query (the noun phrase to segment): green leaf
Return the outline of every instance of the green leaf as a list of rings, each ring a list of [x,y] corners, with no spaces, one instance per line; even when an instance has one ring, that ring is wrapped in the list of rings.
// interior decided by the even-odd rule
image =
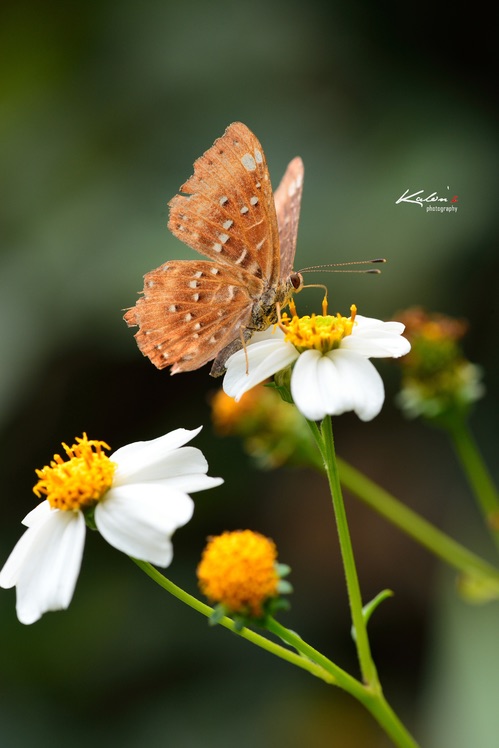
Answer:
[[[393,590],[385,589],[378,594],[373,600],[368,603],[363,607],[362,612],[365,624],[367,624],[372,614],[381,603],[388,598],[394,595]],[[352,625],[351,633],[352,639],[356,642],[356,633],[354,628]]]

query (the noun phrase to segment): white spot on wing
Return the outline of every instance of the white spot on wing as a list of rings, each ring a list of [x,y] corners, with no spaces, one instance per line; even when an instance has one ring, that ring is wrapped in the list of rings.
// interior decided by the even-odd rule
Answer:
[[[244,215],[245,214],[249,212],[249,208],[247,206],[243,206],[240,210],[240,213]]]
[[[192,317],[192,314],[188,312],[184,317],[184,321],[187,322],[191,321]]]
[[[223,196],[219,198],[219,203],[222,207],[224,205],[228,202],[228,198],[227,196]]]
[[[194,289],[195,288],[198,286],[198,281],[196,280],[191,280],[193,281],[189,281],[188,286],[189,284],[189,287]]]
[[[222,244],[224,244],[229,240],[230,236],[224,233],[220,233],[218,236],[219,239]]]
[[[235,262],[236,265],[241,264],[244,260],[247,255],[247,249],[245,248],[238,259]]]
[[[254,152],[255,156],[255,159],[257,163],[261,163],[263,162],[263,158],[262,154],[259,150],[255,148]]]
[[[214,243],[213,246],[213,250],[217,252],[221,252],[222,250],[222,244],[218,243]]]
[[[219,273],[219,269],[215,267],[212,267],[210,270],[210,271],[213,275],[217,275]]]
[[[233,224],[233,220],[231,220],[229,219],[222,224],[224,229],[230,229]]]
[[[242,156],[241,161],[245,169],[249,171],[253,171],[256,170],[256,163],[255,158],[249,153],[247,153]]]
[[[176,306],[175,304],[171,304],[168,308],[168,311],[173,313],[176,312]]]
[[[258,197],[254,196],[253,195],[250,199],[250,203],[253,207],[254,206],[259,203]]]

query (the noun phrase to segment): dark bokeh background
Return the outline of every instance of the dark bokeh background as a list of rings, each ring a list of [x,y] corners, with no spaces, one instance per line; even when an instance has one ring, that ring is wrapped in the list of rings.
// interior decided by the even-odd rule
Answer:
[[[195,254],[167,233],[167,202],[191,173],[193,161],[237,118],[246,123],[262,141],[275,185],[293,155],[303,156],[306,174],[296,266],[380,256],[389,258],[381,276],[327,276],[333,307],[345,312],[354,300],[363,314],[387,318],[415,303],[470,319],[472,330],[466,344],[469,357],[484,367],[488,391],[471,424],[488,460],[496,466],[498,276],[496,47],[492,27],[476,7],[457,25],[456,9],[336,0],[225,2],[95,2],[63,4],[4,0],[0,9],[0,311],[3,353],[0,374],[1,552],[4,560],[21,532],[20,520],[33,505],[34,468],[45,464],[59,445],[84,431],[114,446],[156,436],[172,428],[205,426],[196,443],[208,456],[211,474],[225,477],[223,488],[197,495],[195,520],[177,533],[170,578],[195,593],[195,569],[206,535],[246,526],[274,537],[282,560],[293,567],[293,608],[281,620],[356,674],[343,581],[329,498],[322,480],[305,471],[256,472],[236,441],[214,436],[209,419],[208,394],[219,386],[204,370],[171,378],[141,357],[120,311],[133,303],[145,272],[171,258],[189,258]],[[0,594],[0,743],[11,748],[48,745],[227,747],[387,746],[387,739],[353,700],[222,631],[207,628],[206,621],[162,592],[94,533],[88,538],[82,572],[71,608],[25,628],[15,619],[13,591]],[[382,606],[370,624],[373,648],[387,696],[426,747],[497,746],[497,605],[470,609],[455,596],[452,573],[353,499],[346,497],[365,600],[388,586],[396,596]],[[440,433],[404,421],[391,404],[397,381],[393,368],[381,364],[388,388],[387,408],[372,424],[362,424],[350,414],[335,420],[336,442],[341,455],[484,556],[492,555],[452,451]],[[395,201],[407,189],[459,196],[458,214],[439,214]],[[301,313],[318,309],[319,291],[307,291],[298,299]]]

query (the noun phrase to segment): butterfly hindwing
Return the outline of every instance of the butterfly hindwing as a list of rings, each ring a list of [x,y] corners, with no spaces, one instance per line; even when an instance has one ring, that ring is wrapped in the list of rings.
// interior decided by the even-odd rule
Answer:
[[[140,350],[159,368],[172,366],[172,373],[197,369],[212,359],[233,340],[241,336],[241,329],[248,324],[251,311],[251,304],[247,290],[229,268],[207,261],[170,261],[145,275],[143,295],[125,315],[125,320],[129,326],[139,325],[139,330],[135,336]]]

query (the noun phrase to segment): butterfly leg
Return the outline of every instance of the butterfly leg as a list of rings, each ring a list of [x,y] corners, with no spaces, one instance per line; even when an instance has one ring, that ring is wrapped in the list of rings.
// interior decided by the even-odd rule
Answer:
[[[247,329],[243,327],[245,326],[241,326],[240,331],[240,336],[242,347],[244,351],[246,364],[246,375],[250,374],[249,373],[249,359],[248,357],[246,341],[244,335],[244,331]]]
[[[210,376],[214,377],[218,377],[224,374],[226,368],[225,363],[231,355],[242,348],[246,351],[246,343],[254,332],[242,324],[239,333],[240,331],[240,336],[235,338],[231,343],[221,350],[214,361],[210,371]],[[245,352],[246,360],[246,368],[248,372],[248,358]]]

